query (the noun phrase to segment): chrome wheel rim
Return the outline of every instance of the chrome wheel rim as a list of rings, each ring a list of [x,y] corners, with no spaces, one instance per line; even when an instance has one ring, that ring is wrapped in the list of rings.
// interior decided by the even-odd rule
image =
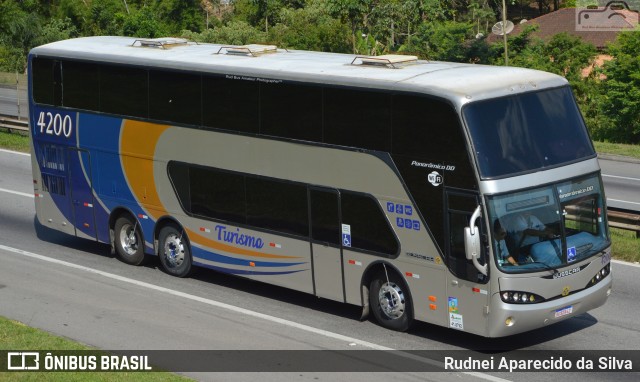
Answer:
[[[119,233],[119,238],[120,244],[122,248],[127,255],[132,256],[136,254],[138,250],[139,246],[138,239],[134,227],[130,224],[124,224],[121,229]]]
[[[392,282],[387,282],[382,285],[378,294],[378,298],[382,313],[389,319],[397,319],[403,316],[405,309],[405,297],[401,288],[396,284]]]
[[[185,257],[185,252],[184,245],[181,238],[174,234],[170,234],[166,239],[164,245],[164,258],[166,259],[166,263],[169,268],[176,268],[182,265],[184,261]]]

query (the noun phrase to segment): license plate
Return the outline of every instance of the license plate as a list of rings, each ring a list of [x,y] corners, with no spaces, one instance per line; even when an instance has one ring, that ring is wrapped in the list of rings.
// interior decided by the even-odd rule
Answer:
[[[573,309],[573,306],[569,306],[562,308],[555,311],[555,318],[561,317],[572,313]]]

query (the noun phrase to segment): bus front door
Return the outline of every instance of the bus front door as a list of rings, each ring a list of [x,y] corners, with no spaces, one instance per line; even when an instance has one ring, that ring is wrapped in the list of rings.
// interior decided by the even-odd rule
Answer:
[[[342,262],[340,210],[340,196],[338,190],[313,187],[309,187],[310,210],[310,238],[312,255],[314,288],[316,296],[338,301],[344,302],[343,262]]]
[[[445,237],[450,239],[446,243],[447,265],[449,269],[447,282],[448,314],[449,327],[481,335],[486,335],[489,310],[489,290],[488,277],[479,272],[473,264],[471,260],[467,260],[464,242],[464,229],[469,226],[470,219],[478,204],[478,196],[473,193],[468,193],[457,190],[446,190],[446,197],[447,212],[445,216],[446,222],[445,226],[447,230]],[[479,260],[483,265],[487,261],[486,254],[482,253]],[[484,232],[484,228],[479,218],[476,223],[479,227],[481,233]]]
[[[92,239],[96,240],[96,235],[94,209],[94,200],[92,190],[91,161],[89,152],[73,148],[69,148],[68,152],[69,164],[68,169],[69,173],[70,193],[73,222],[76,236]]]

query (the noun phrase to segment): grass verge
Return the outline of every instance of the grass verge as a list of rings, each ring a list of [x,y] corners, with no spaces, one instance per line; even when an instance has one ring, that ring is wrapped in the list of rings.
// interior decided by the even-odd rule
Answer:
[[[0,148],[17,151],[24,152],[29,152],[30,148],[30,138],[26,135],[18,133],[8,133],[10,132],[0,130]]]
[[[640,145],[622,144],[605,142],[601,142],[593,141],[596,151],[600,154],[608,154],[624,156],[640,159]]]
[[[0,374],[0,381],[77,381],[81,382],[88,381],[131,381],[154,382],[159,381],[182,382],[191,380],[168,372],[35,372],[8,372]],[[33,350],[37,349],[48,350],[95,350],[74,341],[60,337],[51,334],[25,325],[19,322],[0,317],[0,350]]]
[[[614,228],[610,228],[611,239],[612,243],[612,257],[619,260],[634,262],[640,262],[640,238],[637,238],[635,232]]]

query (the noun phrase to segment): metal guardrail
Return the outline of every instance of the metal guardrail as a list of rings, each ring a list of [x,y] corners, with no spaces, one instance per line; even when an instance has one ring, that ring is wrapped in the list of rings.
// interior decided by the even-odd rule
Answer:
[[[608,208],[607,215],[610,228],[611,227],[622,229],[624,230],[635,231],[636,235],[636,238],[640,238],[640,215],[638,212],[619,209],[613,208]]]
[[[16,131],[29,132],[29,122],[26,120],[22,120],[13,116],[0,115],[0,128],[6,129],[10,132]]]

